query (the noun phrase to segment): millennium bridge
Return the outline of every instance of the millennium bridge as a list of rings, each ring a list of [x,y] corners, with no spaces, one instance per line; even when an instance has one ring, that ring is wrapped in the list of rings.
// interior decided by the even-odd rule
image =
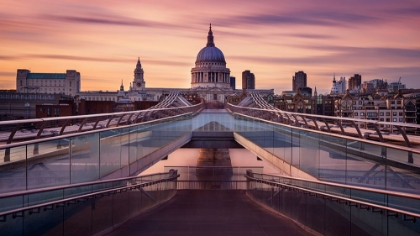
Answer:
[[[420,138],[414,134],[420,129],[418,125],[306,114],[281,111],[268,104],[257,94],[251,94],[238,105],[223,104],[224,109],[211,109],[204,103],[193,105],[176,92],[168,96],[156,106],[146,110],[104,114],[5,121],[0,123],[0,235],[119,235],[123,234],[144,235],[266,235],[283,233],[289,235],[420,235]],[[278,169],[278,174],[264,174],[260,168],[227,166],[197,167],[172,167],[164,172],[145,175],[140,174],[179,148],[199,148],[214,149],[239,147],[246,149]],[[197,178],[198,172],[211,171],[210,178]]]

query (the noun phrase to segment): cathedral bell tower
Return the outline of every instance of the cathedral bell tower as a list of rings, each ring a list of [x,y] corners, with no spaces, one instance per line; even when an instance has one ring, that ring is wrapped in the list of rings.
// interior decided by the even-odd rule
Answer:
[[[138,59],[135,70],[134,71],[134,78],[132,88],[134,90],[141,90],[145,88],[146,83],[144,80],[144,71],[140,62],[140,61],[139,57]]]

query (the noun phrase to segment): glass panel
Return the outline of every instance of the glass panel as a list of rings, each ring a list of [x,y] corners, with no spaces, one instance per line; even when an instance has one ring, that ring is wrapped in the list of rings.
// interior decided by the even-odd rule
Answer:
[[[107,131],[100,132],[100,177],[103,177],[119,169],[121,165],[121,140],[120,135],[118,130],[111,130]]]
[[[113,195],[107,195],[109,196],[104,196],[94,199],[92,205],[92,235],[96,234],[106,229],[112,225],[113,224],[112,220],[113,216],[112,207],[112,199]]]
[[[346,153],[346,140],[337,137],[326,135],[319,135],[320,148],[319,177],[322,180],[336,182],[345,183],[346,181],[347,166],[346,166],[348,159]]]
[[[72,204],[66,204],[61,208],[63,212],[62,214],[64,219],[63,230],[64,235],[92,235],[92,213],[99,210],[93,202],[93,201],[79,202]],[[106,223],[108,222],[103,222]]]
[[[69,144],[71,140],[67,139],[59,139],[55,140],[28,145],[27,153],[28,159],[27,168],[28,184],[27,189],[33,189],[70,184],[70,157],[71,149]]]
[[[291,161],[291,164],[296,167],[299,168],[300,164],[300,135],[299,130],[292,129],[291,138],[292,136],[292,151],[291,155],[292,157]]]
[[[79,183],[93,181],[99,179],[99,133],[90,134],[77,136],[71,138],[72,143],[71,166],[71,183]]]
[[[129,176],[129,167],[128,169],[129,161],[129,149],[131,140],[130,139],[130,128],[123,128],[119,130],[121,142],[121,153],[120,157],[121,157],[120,167],[127,167],[122,169],[121,170],[121,177]]]
[[[25,196],[22,195],[18,196],[4,197],[0,199],[0,212],[1,212],[14,209],[19,208],[24,206],[24,197]]]
[[[319,162],[320,164],[319,155],[319,136],[318,134],[301,130],[300,133],[300,169],[309,174],[319,179]]]
[[[0,156],[1,160],[0,163],[0,193],[6,193],[16,191],[26,190],[27,185],[26,170],[26,146],[21,146],[12,148],[4,149],[0,149]]]
[[[30,211],[24,211],[24,217],[16,217],[24,220],[24,233],[21,235],[63,235],[63,207],[48,207],[48,209],[46,208],[35,209],[34,212]],[[17,235],[17,232],[12,233],[8,235]],[[88,223],[89,221],[85,222]],[[3,228],[2,231],[3,234]]]
[[[137,163],[135,163],[137,159],[137,144],[138,146],[137,139],[137,127],[131,127],[130,130],[130,135],[129,139],[130,141],[128,146],[129,150],[129,161],[130,165],[129,174],[131,175],[135,173],[138,169],[137,167]],[[134,163],[136,164],[131,164]]]
[[[48,202],[52,201],[59,200],[63,199],[63,190],[61,189],[57,189],[59,190],[50,190],[52,191],[34,193],[25,195],[24,200],[24,205],[26,206],[30,206]]]

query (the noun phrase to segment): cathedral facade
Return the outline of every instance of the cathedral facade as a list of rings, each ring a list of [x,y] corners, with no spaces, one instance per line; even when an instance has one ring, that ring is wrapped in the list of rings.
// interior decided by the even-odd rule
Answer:
[[[90,101],[113,101],[117,102],[122,99],[125,101],[130,100],[133,102],[138,101],[159,101],[162,97],[172,93],[178,93],[187,96],[199,97],[205,101],[218,101],[223,103],[227,101],[227,97],[234,94],[240,94],[244,91],[231,88],[230,83],[230,69],[226,67],[226,61],[223,52],[215,46],[211,24],[207,36],[207,45],[198,52],[195,63],[195,67],[191,69],[191,88],[150,88],[146,87],[146,81],[144,75],[144,71],[139,57],[134,72],[134,77],[127,91],[121,83],[120,89],[115,92],[89,91],[77,93],[81,98]],[[264,96],[275,93],[273,89],[253,89],[246,91],[259,93]]]
[[[215,46],[213,34],[210,26],[207,38],[207,42],[206,47],[200,50],[198,54],[196,59],[195,66],[191,71],[192,78],[191,79],[191,88],[197,88],[202,87],[206,88],[211,87],[217,87],[223,89],[230,89],[230,72],[229,68],[226,68],[226,63],[225,58],[223,53],[220,49]]]

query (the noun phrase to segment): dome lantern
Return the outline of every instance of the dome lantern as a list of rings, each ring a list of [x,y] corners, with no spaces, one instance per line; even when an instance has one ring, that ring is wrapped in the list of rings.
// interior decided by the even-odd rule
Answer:
[[[205,46],[210,47],[215,47],[213,34],[211,28],[211,23],[209,29],[209,30],[207,38],[207,45]]]

